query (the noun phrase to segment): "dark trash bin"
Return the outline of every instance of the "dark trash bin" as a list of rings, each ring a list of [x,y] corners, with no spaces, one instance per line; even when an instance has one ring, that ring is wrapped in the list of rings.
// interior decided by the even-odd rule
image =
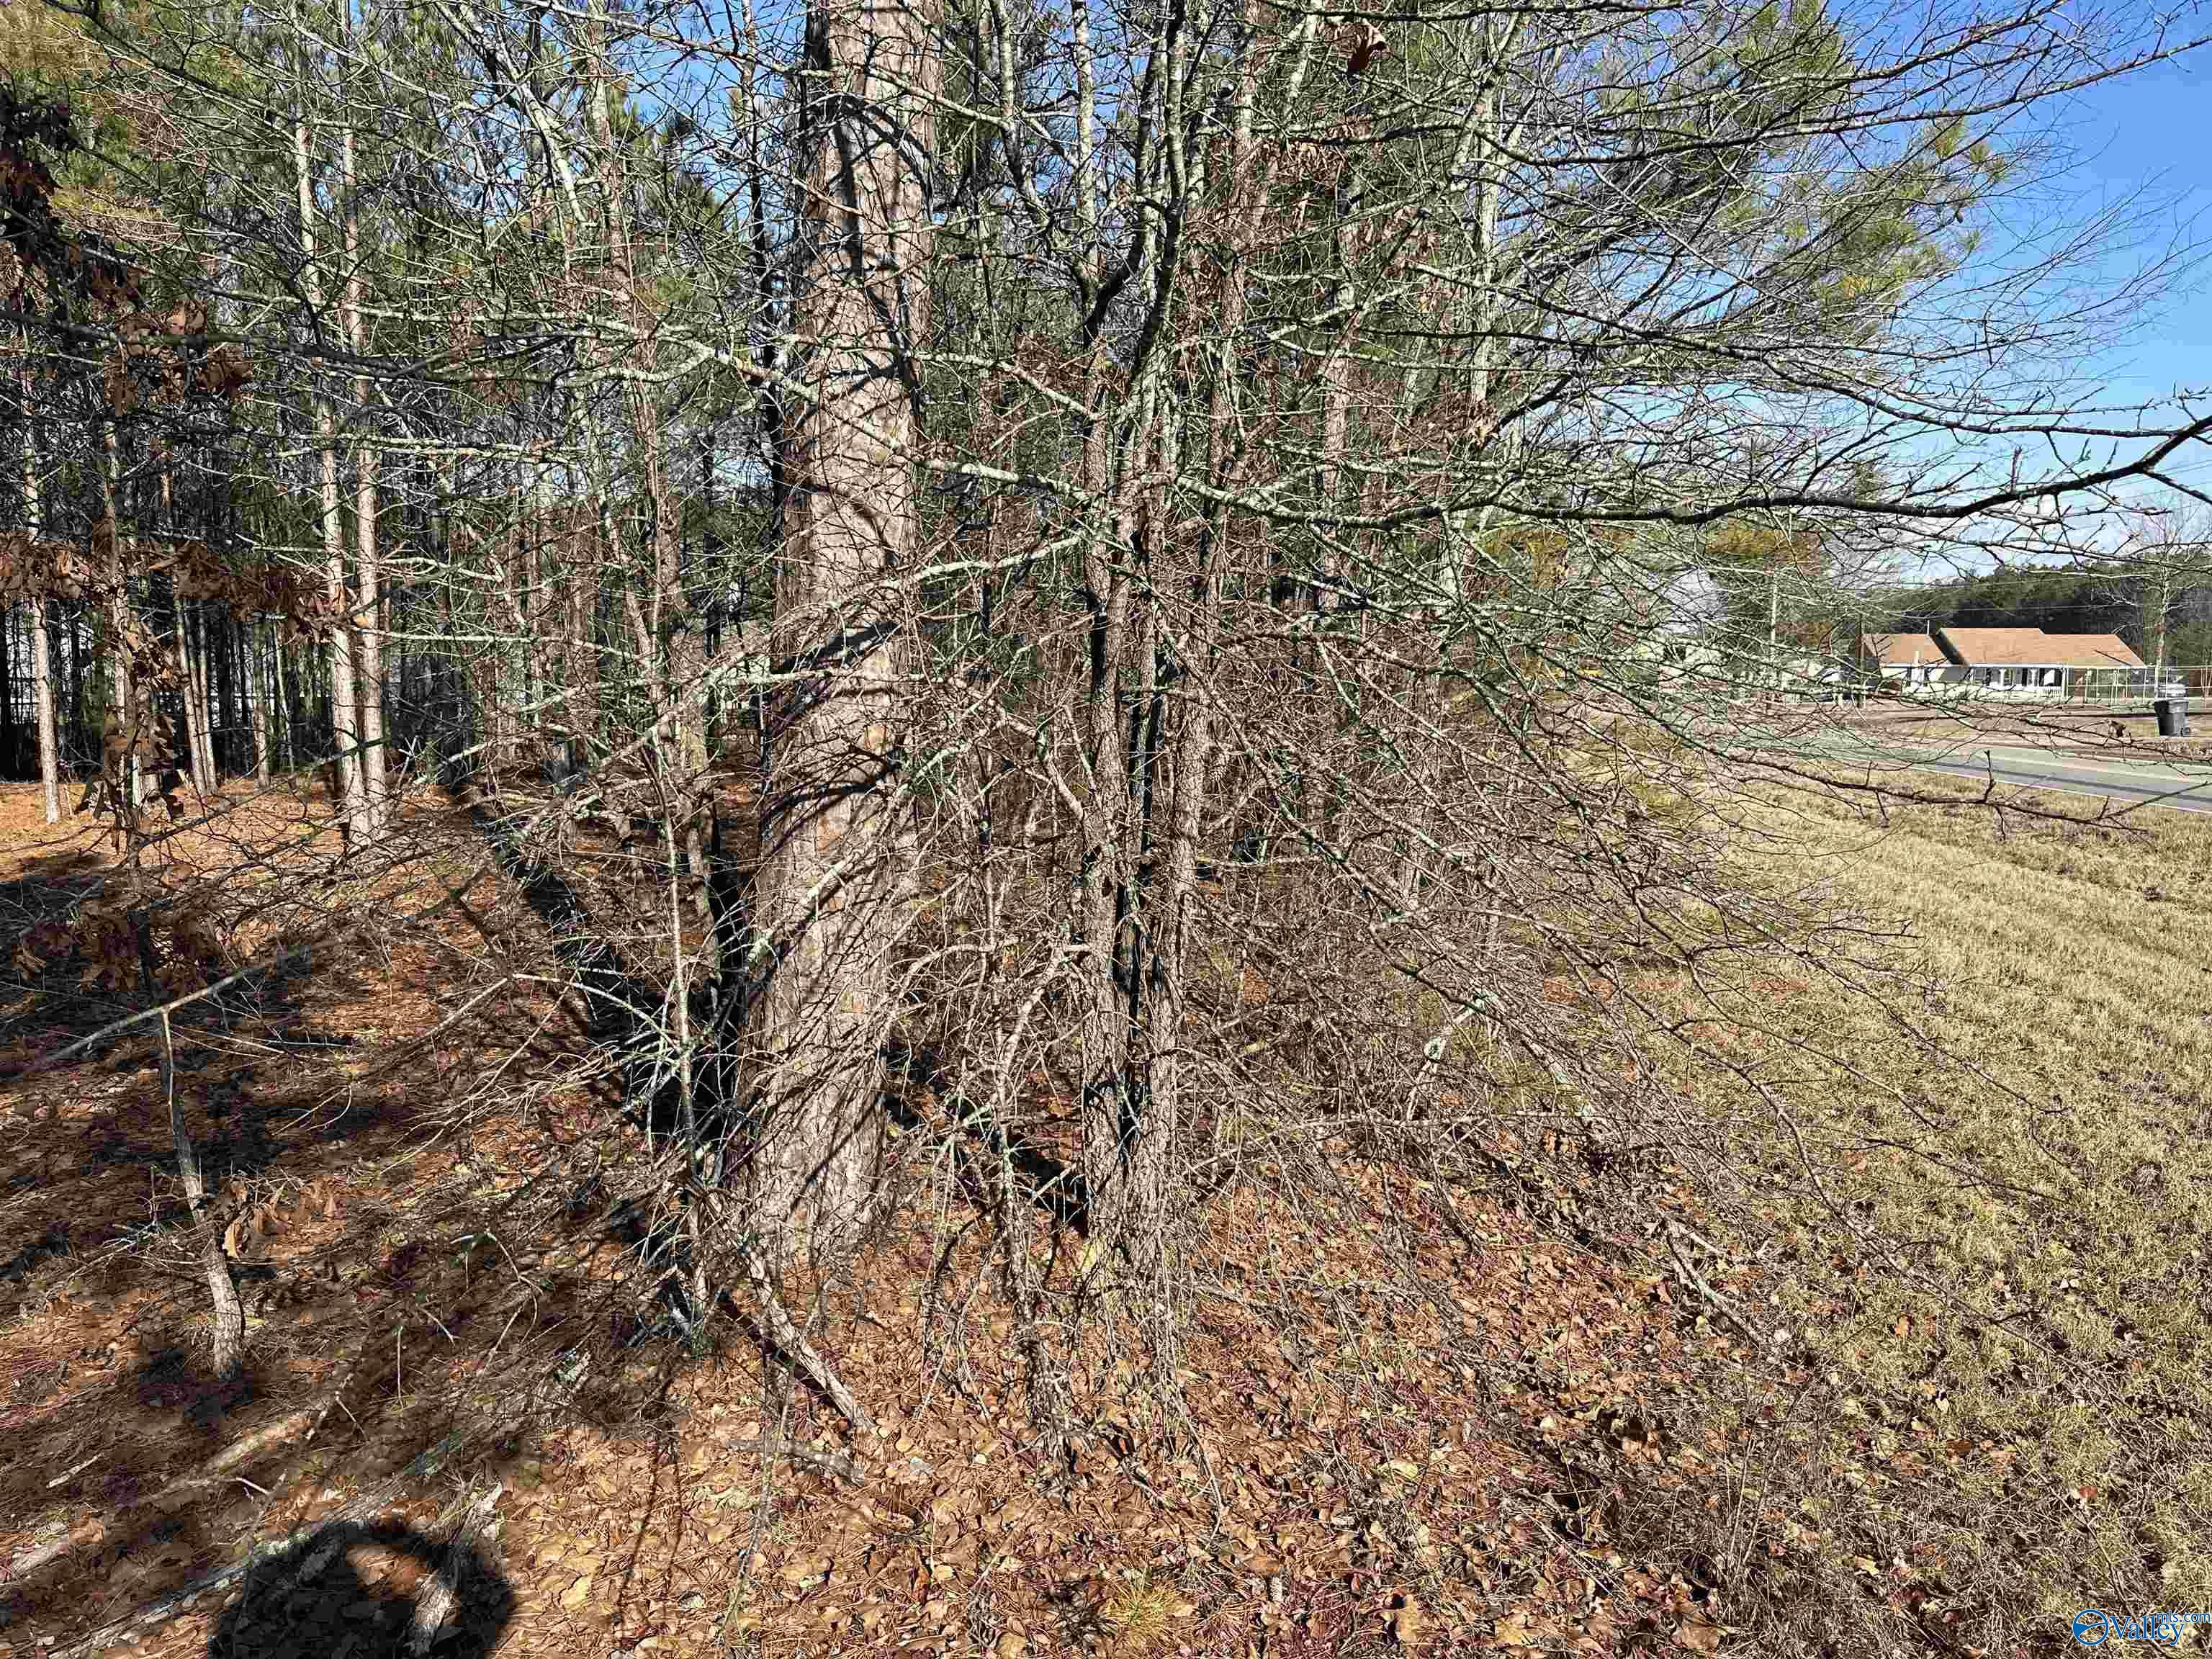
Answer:
[[[2189,734],[2188,705],[2185,687],[2169,684],[2161,688],[2161,695],[2154,701],[2159,736],[2166,738],[2186,738]]]

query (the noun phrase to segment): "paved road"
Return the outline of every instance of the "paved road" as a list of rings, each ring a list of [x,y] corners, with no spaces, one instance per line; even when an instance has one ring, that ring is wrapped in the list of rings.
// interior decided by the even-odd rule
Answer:
[[[1885,744],[1861,740],[1849,757],[1876,771],[1923,770],[1985,781],[1992,775],[2005,784],[2108,799],[2133,805],[2153,804],[2185,811],[2212,812],[2212,766],[2180,767],[2150,758],[2078,755],[2062,746]]]

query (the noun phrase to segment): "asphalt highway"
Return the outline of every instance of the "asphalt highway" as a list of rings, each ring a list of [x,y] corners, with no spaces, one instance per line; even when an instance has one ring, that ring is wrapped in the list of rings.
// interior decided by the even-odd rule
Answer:
[[[2212,764],[2184,768],[2150,758],[2078,755],[2062,746],[1884,744],[1863,741],[1851,745],[1850,759],[1875,771],[1921,770],[2021,787],[2107,799],[2132,805],[2154,805],[2185,811],[2212,812]]]

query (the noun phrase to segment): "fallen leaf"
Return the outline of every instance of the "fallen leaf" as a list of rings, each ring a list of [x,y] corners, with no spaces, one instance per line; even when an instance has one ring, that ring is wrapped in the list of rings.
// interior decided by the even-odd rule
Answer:
[[[1415,1647],[1419,1643],[1424,1620],[1419,1604],[1412,1596],[1407,1596],[1388,1614],[1388,1622],[1392,1636],[1399,1646],[1408,1649]]]
[[[1674,1633],[1674,1638],[1678,1645],[1690,1651],[1711,1654],[1719,1651],[1722,1632],[1717,1626],[1700,1621],[1691,1621],[1680,1626]]]
[[[559,1605],[564,1611],[574,1611],[581,1605],[588,1595],[593,1582],[592,1575],[586,1573],[579,1577],[559,1598]]]
[[[781,1577],[785,1583],[796,1585],[812,1579],[827,1577],[834,1564],[831,1558],[825,1556],[801,1556],[790,1562],[782,1571]]]

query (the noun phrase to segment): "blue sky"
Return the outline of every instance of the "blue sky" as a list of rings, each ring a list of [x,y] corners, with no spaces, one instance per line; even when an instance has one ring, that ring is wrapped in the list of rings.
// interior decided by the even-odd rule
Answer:
[[[2081,94],[2073,136],[2085,156],[2076,171],[2085,188],[2114,193],[2140,190],[2167,205],[2157,222],[2172,234],[2212,235],[2212,52],[2203,51]],[[2147,323],[2142,337],[2118,345],[2098,366],[2117,400],[2170,398],[2179,386],[2212,392],[2212,257],[2199,260]],[[2115,254],[2116,275],[2140,253]]]
[[[2103,213],[2119,213],[2125,229],[2069,264],[2070,290],[2086,302],[2108,301],[2148,267],[2165,259],[2169,265],[2142,303],[2129,301],[2086,330],[2101,347],[2042,365],[2073,383],[2067,404],[2085,427],[2170,428],[2185,418],[2178,399],[2190,397],[2195,418],[2212,411],[2212,48],[2201,50],[2037,107],[1996,139],[2001,150],[2051,137],[2071,160],[2060,171],[2033,160],[1996,204],[1981,274],[2029,268]],[[2167,475],[2212,494],[2212,446],[2199,443],[2168,459]],[[2088,441],[2068,461],[2086,469],[2140,457],[2146,445],[2124,441]],[[1954,441],[1933,434],[1911,447],[1922,459],[1954,465],[1974,453]],[[2014,445],[1996,441],[1976,457],[2001,477]],[[2076,521],[2075,533],[2107,542],[2121,526],[2094,519]],[[1946,568],[1985,563],[1972,552],[1948,547],[1934,562]],[[2156,501],[2164,492],[2141,483],[2122,486],[2122,497]],[[2063,299],[2051,302],[2057,317],[2082,315]],[[1971,260],[1960,276],[1975,282],[1978,264]]]

